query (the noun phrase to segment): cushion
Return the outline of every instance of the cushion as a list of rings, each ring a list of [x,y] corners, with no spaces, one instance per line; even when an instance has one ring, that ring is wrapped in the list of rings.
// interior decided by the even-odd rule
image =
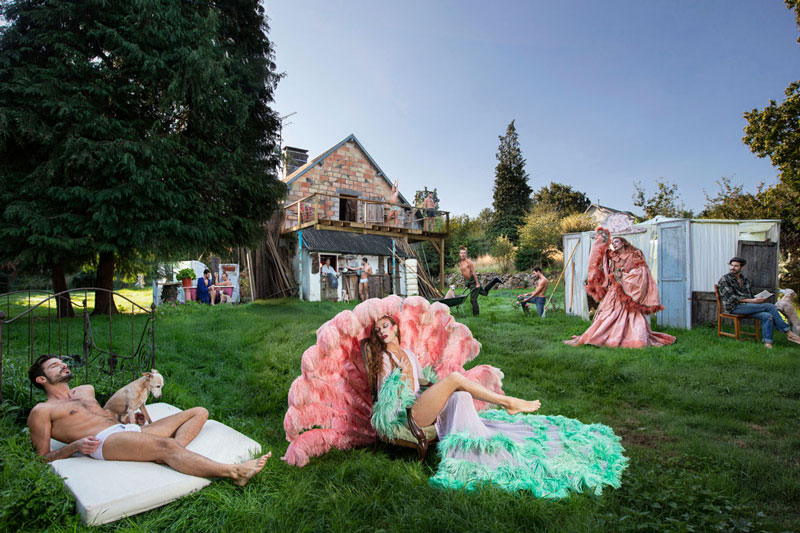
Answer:
[[[401,426],[395,441],[408,441],[406,442],[416,443],[417,441],[410,429],[406,426]],[[425,436],[430,443],[437,439],[436,426],[434,425],[428,425],[430,426],[421,427]]]
[[[65,483],[76,499],[78,512],[87,524],[98,525],[107,523],[159,507],[210,484],[210,480],[180,473],[167,466],[153,463],[96,460],[81,454],[76,454],[69,458],[50,462],[53,469],[64,479]],[[260,453],[262,448],[256,441],[221,423],[209,419],[187,449],[221,463],[238,463]],[[147,405],[148,412],[154,421],[182,411],[166,402]],[[60,441],[51,440],[51,449],[55,450],[64,446]]]

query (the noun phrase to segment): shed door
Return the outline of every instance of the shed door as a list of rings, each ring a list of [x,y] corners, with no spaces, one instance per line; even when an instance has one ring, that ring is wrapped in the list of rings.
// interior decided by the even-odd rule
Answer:
[[[657,228],[658,254],[658,285],[660,300],[665,309],[657,314],[657,324],[687,329],[691,329],[690,271],[691,259],[689,231],[689,219],[658,224]]]
[[[754,295],[763,290],[768,290],[774,294],[777,294],[778,278],[777,266],[778,262],[778,252],[777,243],[740,240],[737,247],[737,255],[745,259],[747,263],[743,270],[743,274],[751,280]],[[776,297],[771,297],[768,301],[774,303]]]

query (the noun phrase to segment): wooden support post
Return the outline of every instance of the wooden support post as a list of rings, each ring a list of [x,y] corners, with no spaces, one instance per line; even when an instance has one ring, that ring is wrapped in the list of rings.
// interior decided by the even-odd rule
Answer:
[[[319,219],[318,212],[318,203],[319,195],[315,193],[314,198],[314,219],[315,223],[318,223]]]
[[[445,239],[441,239],[441,243],[439,253],[440,251],[440,290],[444,295],[445,289],[445,261],[444,257],[445,245]]]

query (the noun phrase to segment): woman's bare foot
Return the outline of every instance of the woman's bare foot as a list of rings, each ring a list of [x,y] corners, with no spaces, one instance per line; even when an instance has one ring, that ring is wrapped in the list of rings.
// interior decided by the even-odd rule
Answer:
[[[245,486],[249,481],[249,480],[263,469],[267,461],[271,456],[271,452],[268,452],[267,454],[255,459],[236,465],[236,476],[234,479],[234,483],[238,486]]]
[[[527,401],[519,399],[514,399],[511,403],[512,405],[508,408],[506,410],[509,414],[514,415],[522,412],[523,413],[535,412],[540,408],[541,404],[540,400],[531,401]]]

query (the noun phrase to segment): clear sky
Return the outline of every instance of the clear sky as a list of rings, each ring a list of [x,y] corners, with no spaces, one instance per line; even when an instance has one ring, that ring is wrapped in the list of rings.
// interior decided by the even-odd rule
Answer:
[[[438,187],[442,210],[473,216],[491,204],[498,138],[515,119],[533,190],[554,181],[568,184],[604,205],[636,212],[631,198],[636,180],[653,192],[658,176],[677,184],[685,206],[698,212],[705,203],[703,189],[714,195],[717,179],[726,175],[752,192],[759,182],[777,183],[777,174],[767,159],[757,159],[742,142],[745,111],[766,106],[771,98],[782,102],[785,86],[800,78],[800,47],[793,13],[780,0],[670,1],[360,1],[265,0],[279,70],[286,73],[276,92],[276,108],[281,115],[297,113],[284,121],[283,143],[308,150],[312,158],[353,133],[391,179],[400,179],[400,191],[408,198],[424,186]]]

